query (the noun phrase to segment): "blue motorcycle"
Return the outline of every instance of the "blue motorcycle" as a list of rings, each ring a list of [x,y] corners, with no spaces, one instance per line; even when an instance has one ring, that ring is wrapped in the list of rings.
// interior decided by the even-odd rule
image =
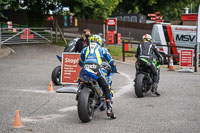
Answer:
[[[77,106],[78,111],[78,115],[81,121],[84,122],[88,122],[92,120],[94,115],[95,110],[99,110],[103,111],[106,109],[106,105],[105,96],[104,92],[100,86],[99,87],[97,80],[100,78],[95,74],[97,74],[95,70],[100,69],[102,70],[106,77],[107,81],[107,82],[111,88],[111,86],[112,82],[111,77],[113,74],[113,72],[111,72],[111,68],[109,64],[107,62],[103,62],[102,65],[103,66],[100,66],[96,64],[85,64],[83,68],[81,69],[78,82],[79,82],[79,86],[76,99],[78,102],[78,108]],[[113,95],[112,90],[110,94],[111,96],[111,101]]]

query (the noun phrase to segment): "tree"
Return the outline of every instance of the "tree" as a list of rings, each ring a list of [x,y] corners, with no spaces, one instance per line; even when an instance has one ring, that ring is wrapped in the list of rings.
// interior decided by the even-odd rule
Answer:
[[[72,12],[79,18],[91,18],[98,19],[102,18],[105,19],[112,14],[113,10],[114,11],[120,0],[76,0],[70,1],[62,0],[62,5],[67,6],[69,7],[71,12]]]
[[[7,3],[7,6],[12,9],[18,10],[18,9],[22,8],[26,10],[28,21],[29,26],[41,26],[46,18],[50,15],[50,10],[53,11],[54,15],[62,12],[63,7],[69,7],[71,13],[72,12],[76,17],[81,18],[101,18],[105,19],[112,14],[118,4],[120,0],[9,0],[9,3]]]
[[[7,7],[6,9],[10,9],[17,10],[22,9],[26,11],[26,13],[28,21],[28,25],[31,26],[42,26],[45,20],[50,14],[50,10],[55,11],[55,10],[59,10],[61,5],[59,4],[60,2],[60,0],[27,0],[7,0],[8,2],[3,5],[2,2],[0,6],[5,8],[5,6]],[[0,8],[2,9],[4,8]]]
[[[184,8],[186,7],[190,7],[190,4],[193,3],[194,7],[193,11],[197,12],[198,8],[199,3],[200,5],[200,0],[166,0],[133,0],[135,1],[129,0],[122,0],[121,4],[120,2],[119,4],[114,12],[116,13],[114,14],[123,13],[141,13],[145,15],[146,15],[149,13],[153,13],[156,11],[160,11],[162,15],[163,15],[165,20],[176,20],[181,18],[181,14],[184,13]]]

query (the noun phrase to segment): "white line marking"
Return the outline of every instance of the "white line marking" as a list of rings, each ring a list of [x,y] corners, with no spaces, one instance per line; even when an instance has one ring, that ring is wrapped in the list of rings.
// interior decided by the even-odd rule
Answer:
[[[64,115],[56,114],[50,114],[52,115],[38,116],[28,118],[24,117],[26,118],[21,118],[22,122],[35,122],[43,120],[49,120],[59,118],[64,117]]]
[[[41,93],[56,93],[54,92],[50,92],[43,90],[32,90],[20,89],[21,90],[17,89],[15,90],[20,91],[28,92]]]
[[[114,92],[114,97],[112,98],[118,97],[124,94],[125,93],[130,92],[128,91],[133,91],[131,90],[133,86],[133,82],[132,79],[133,81],[132,77],[122,72],[118,72],[127,79],[127,85],[120,87],[121,89],[115,93]]]
[[[14,51],[15,50],[11,48],[4,45],[4,47],[6,47],[12,51],[10,52],[17,53]]]
[[[64,113],[65,112],[72,111],[77,109],[77,106],[72,106],[64,108],[63,108],[57,111]]]
[[[122,63],[123,64],[134,65],[134,63],[130,63],[117,60],[113,60],[116,62]]]

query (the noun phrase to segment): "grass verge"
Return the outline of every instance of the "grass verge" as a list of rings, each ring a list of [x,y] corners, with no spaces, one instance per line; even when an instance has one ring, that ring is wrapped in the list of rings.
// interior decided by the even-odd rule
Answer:
[[[105,47],[109,50],[109,51],[112,57],[113,56],[122,56],[122,46],[120,45],[109,45]],[[130,57],[134,55],[133,53],[125,53],[125,56]],[[137,48],[129,48],[129,51],[134,51],[135,53],[136,49]]]

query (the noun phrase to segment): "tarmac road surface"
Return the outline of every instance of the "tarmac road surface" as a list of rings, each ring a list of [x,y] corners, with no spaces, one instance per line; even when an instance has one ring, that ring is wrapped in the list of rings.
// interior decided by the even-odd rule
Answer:
[[[200,133],[200,77],[199,73],[183,73],[167,71],[168,70],[162,67],[159,87],[160,97],[153,97],[150,92],[145,98],[137,98],[134,93],[133,83],[132,82],[135,76],[135,69],[133,64],[128,64],[117,62],[117,67],[120,74],[115,74],[113,77],[114,101],[113,107],[114,111],[117,116],[117,119],[113,120],[108,119],[105,112],[95,112],[94,119],[88,123],[81,123],[78,117],[77,110],[77,103],[75,100],[75,94],[65,93],[47,92],[49,82],[51,79],[51,72],[59,63],[55,55],[57,54],[61,54],[64,48],[47,44],[27,44],[25,45],[9,45],[15,52],[6,57],[0,59],[0,133],[77,133],[112,132],[119,133],[123,132],[138,133]],[[12,126],[16,109],[20,111],[23,127],[21,128],[13,128]],[[60,86],[54,86],[55,90],[62,87]]]

